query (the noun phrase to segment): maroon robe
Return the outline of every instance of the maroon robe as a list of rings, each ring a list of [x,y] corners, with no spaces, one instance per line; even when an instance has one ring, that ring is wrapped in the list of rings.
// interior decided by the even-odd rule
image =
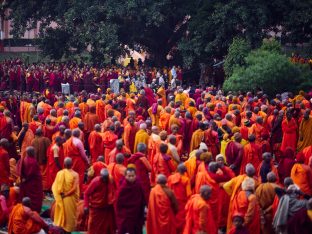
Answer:
[[[130,233],[141,234],[142,232],[144,221],[144,208],[146,203],[143,189],[141,184],[137,179],[133,184],[124,179],[121,184],[118,192],[116,206],[116,220],[118,231],[118,233]]]
[[[41,208],[43,199],[43,195],[42,178],[41,171],[38,163],[36,159],[28,156],[24,158],[19,160],[17,164],[17,168],[16,168],[18,176],[20,176],[21,181],[20,188],[20,200],[24,197],[29,197],[31,200],[31,204],[30,208],[34,211],[41,212]]]

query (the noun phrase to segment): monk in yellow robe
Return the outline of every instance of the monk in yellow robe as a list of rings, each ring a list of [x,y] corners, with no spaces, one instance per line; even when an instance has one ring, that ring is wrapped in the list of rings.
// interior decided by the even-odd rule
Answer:
[[[135,136],[134,151],[135,154],[137,151],[137,147],[139,143],[143,143],[147,146],[148,145],[149,137],[149,136],[146,130],[147,128],[147,127],[146,123],[142,123],[140,126],[140,130],[138,131],[137,132]]]
[[[193,150],[198,148],[201,142],[204,142],[205,129],[205,125],[204,124],[200,122],[199,125],[199,129],[198,129],[194,132],[193,133],[190,146],[190,152],[194,151]]]
[[[79,174],[72,170],[72,160],[69,158],[65,158],[64,163],[64,169],[58,172],[55,180],[52,186],[52,190],[55,200],[54,224],[62,228],[67,232],[72,232],[76,229],[77,215],[77,206],[79,198]]]
[[[78,128],[78,123],[82,121],[81,116],[81,115],[80,111],[76,111],[73,118],[71,120],[70,118],[69,124],[69,128],[72,130],[76,128]]]
[[[162,101],[160,98],[157,102],[158,103],[154,103],[148,110],[148,113],[152,120],[152,124],[153,126],[157,126],[158,128],[159,124],[159,121],[161,113],[163,112]]]
[[[304,117],[301,122],[299,126],[299,137],[297,145],[297,151],[299,152],[303,150],[305,148],[312,145],[312,117],[310,117],[310,110],[306,110],[304,114]]]

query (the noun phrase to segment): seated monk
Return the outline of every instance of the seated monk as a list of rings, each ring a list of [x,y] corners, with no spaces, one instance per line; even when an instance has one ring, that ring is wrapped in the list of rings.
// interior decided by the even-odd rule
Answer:
[[[0,197],[0,226],[6,226],[8,221],[9,215],[11,213],[13,206],[17,203],[18,189],[19,191],[18,187],[11,187],[11,188],[7,185],[6,184],[2,184],[1,186]]]
[[[31,203],[31,202],[30,198],[26,197],[22,198],[22,203],[20,203],[14,206],[11,213],[9,218],[8,229],[8,233],[12,234],[23,233],[37,233],[41,231],[41,229],[44,229],[47,233],[48,231],[48,226],[44,221],[39,215],[37,212],[33,211],[29,208]]]

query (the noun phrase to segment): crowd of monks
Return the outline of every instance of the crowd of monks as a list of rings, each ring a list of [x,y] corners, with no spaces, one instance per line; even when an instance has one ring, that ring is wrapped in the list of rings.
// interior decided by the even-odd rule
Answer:
[[[2,92],[0,107],[0,225],[8,227],[8,232],[13,234],[42,232],[57,233],[69,233],[75,231],[86,231],[91,234],[100,233],[137,234],[142,233],[145,226],[147,234],[169,234],[228,233],[233,234],[312,233],[312,128],[311,97],[301,90],[297,96],[287,92],[270,98],[262,92],[253,93],[225,94],[213,87],[181,88],[166,88],[162,86],[152,89],[147,86],[137,88],[137,92],[126,92],[123,88],[117,94],[108,88],[91,92],[82,91],[68,96],[51,90],[40,94]],[[51,196],[54,201],[50,209],[42,211],[43,199]],[[50,217],[54,225],[48,225],[42,217]]]

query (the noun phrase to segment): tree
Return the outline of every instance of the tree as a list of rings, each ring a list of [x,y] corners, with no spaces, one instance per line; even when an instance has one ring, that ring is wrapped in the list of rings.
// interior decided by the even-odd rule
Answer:
[[[272,96],[277,93],[281,93],[287,91],[295,92],[302,88],[304,83],[309,86],[303,87],[306,89],[311,87],[308,79],[312,74],[310,70],[305,66],[293,64],[286,56],[276,51],[276,47],[265,44],[259,49],[250,52],[245,59],[246,65],[235,67],[233,74],[224,82],[223,87],[225,91],[236,91],[234,92],[242,91],[246,92],[252,90],[257,91],[259,88],[269,95]],[[274,48],[272,51],[268,50],[268,48]]]
[[[250,52],[251,48],[250,44],[244,39],[240,38],[234,38],[232,43],[229,48],[228,53],[225,59],[224,68],[225,73],[226,77],[230,77],[232,75],[233,71],[236,66],[241,66],[245,64],[245,58],[248,54]]]

